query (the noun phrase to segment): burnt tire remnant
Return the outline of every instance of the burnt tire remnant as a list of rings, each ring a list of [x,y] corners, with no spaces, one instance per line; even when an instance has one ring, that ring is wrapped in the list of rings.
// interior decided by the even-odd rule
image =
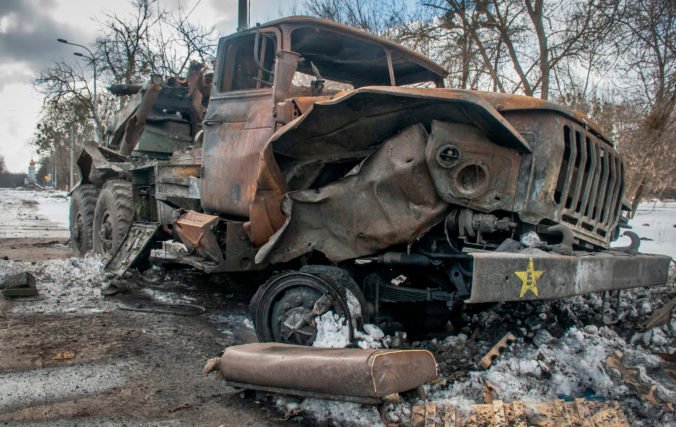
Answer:
[[[98,195],[98,191],[94,185],[88,184],[84,184],[75,189],[72,193],[71,198],[69,218],[70,240],[70,245],[73,251],[79,256],[83,256],[93,248],[93,231],[95,211]]]
[[[134,217],[132,190],[131,183],[121,180],[113,180],[105,183],[99,195],[94,215],[93,230],[93,250],[107,258],[112,257],[122,243],[131,226]]]
[[[287,272],[274,276],[258,289],[250,304],[250,314],[254,321],[256,333],[260,342],[268,342],[272,341],[291,344],[310,345],[315,341],[317,330],[315,319],[327,312],[331,311],[345,320],[349,328],[351,340],[354,332],[353,321],[344,288],[333,281],[315,275],[302,272]]]

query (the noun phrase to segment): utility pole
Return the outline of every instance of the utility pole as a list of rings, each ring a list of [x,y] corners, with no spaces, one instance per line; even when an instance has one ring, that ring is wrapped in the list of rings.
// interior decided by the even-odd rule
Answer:
[[[57,41],[61,43],[79,47],[85,50],[89,53],[89,56],[83,54],[79,52],[72,53],[76,56],[81,57],[88,59],[91,63],[93,68],[93,97],[92,108],[96,126],[95,139],[96,142],[99,142],[99,119],[98,115],[97,92],[97,73],[96,58],[91,50],[85,46],[80,44],[70,42],[62,38],[58,38]]]
[[[75,127],[74,123],[71,127],[70,150],[70,175],[69,190],[72,190],[74,186],[74,162],[75,140]]]

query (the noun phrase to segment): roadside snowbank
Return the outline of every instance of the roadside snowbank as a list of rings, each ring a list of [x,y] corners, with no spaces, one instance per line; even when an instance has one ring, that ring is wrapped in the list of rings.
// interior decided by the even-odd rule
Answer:
[[[37,263],[0,260],[0,282],[10,275],[26,271],[33,273],[36,277],[38,296],[33,298],[20,298],[12,300],[8,307],[9,311],[17,313],[96,313],[115,309],[116,305],[104,299],[100,292],[100,287],[104,272],[104,262],[99,256],[90,256],[83,258],[76,258],[48,260]]]

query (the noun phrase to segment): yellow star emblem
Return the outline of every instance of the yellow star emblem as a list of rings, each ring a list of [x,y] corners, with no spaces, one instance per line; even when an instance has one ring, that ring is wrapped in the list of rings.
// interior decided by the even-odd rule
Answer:
[[[537,297],[538,296],[537,279],[541,277],[544,271],[538,271],[534,269],[534,263],[532,258],[530,258],[527,269],[524,271],[518,271],[514,273],[522,280],[522,286],[519,297],[523,298],[529,290]]]

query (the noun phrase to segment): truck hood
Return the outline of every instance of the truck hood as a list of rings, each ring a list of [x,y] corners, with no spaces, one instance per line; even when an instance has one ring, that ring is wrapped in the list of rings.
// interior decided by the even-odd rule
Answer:
[[[480,92],[448,89],[381,86],[371,86],[343,92],[330,96],[293,98],[302,115],[276,132],[270,139],[275,151],[286,155],[309,150],[312,146],[329,144],[345,149],[346,140],[362,146],[366,137],[371,141],[381,141],[409,125],[436,119],[470,124],[482,130],[486,135],[497,143],[527,153],[532,151],[527,141]],[[364,126],[372,130],[367,136],[363,131]],[[352,133],[359,128],[358,134]]]
[[[480,98],[494,108],[497,112],[502,113],[515,111],[538,110],[544,110],[555,111],[574,120],[588,129],[609,144],[611,140],[605,135],[601,127],[595,122],[578,111],[569,109],[556,103],[528,96],[491,92],[438,88],[414,88],[383,86],[373,86],[352,90],[345,90],[332,95],[311,97],[313,96],[293,97],[294,102],[302,114],[306,113],[316,104],[329,105],[351,96],[356,92],[387,93],[403,96],[410,96],[446,99],[450,97],[458,97],[462,94],[469,94],[466,99],[470,100]]]

